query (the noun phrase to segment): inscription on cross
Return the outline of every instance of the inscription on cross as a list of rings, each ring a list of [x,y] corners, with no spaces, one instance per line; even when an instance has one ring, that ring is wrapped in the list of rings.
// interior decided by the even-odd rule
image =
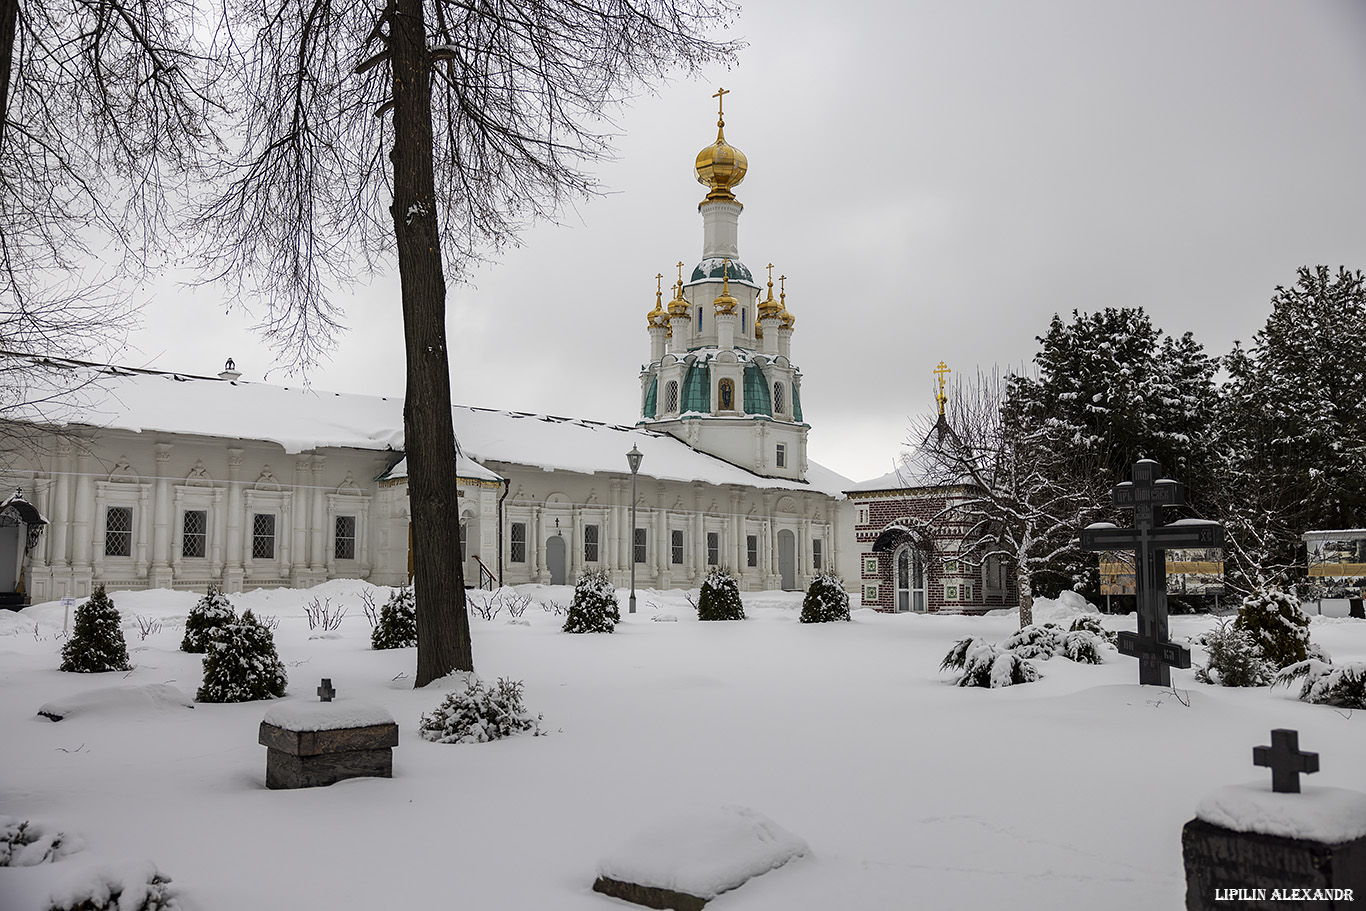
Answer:
[[[1137,633],[1120,632],[1118,644],[1120,653],[1139,659],[1141,684],[1170,686],[1170,667],[1190,668],[1189,649],[1169,642],[1165,553],[1167,549],[1220,547],[1224,539],[1223,527],[1212,521],[1187,519],[1163,525],[1162,508],[1180,506],[1184,501],[1184,485],[1174,480],[1161,478],[1161,465],[1154,460],[1144,459],[1133,464],[1131,481],[1119,483],[1113,490],[1114,505],[1134,510],[1133,528],[1121,528],[1111,523],[1093,523],[1080,531],[1081,547],[1088,552],[1131,551],[1135,553],[1135,589],[1137,601]]]
[[[1298,747],[1298,731],[1288,729],[1272,729],[1271,734],[1272,745],[1253,747],[1253,765],[1268,767],[1272,770],[1273,791],[1283,793],[1301,793],[1299,775],[1319,772],[1319,754],[1300,751]]]

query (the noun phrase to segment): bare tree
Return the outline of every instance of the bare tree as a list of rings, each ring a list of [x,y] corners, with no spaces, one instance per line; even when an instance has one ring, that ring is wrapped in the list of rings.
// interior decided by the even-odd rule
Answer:
[[[212,275],[258,285],[270,308],[263,325],[267,339],[294,365],[308,365],[331,345],[343,316],[327,295],[329,286],[378,270],[396,252],[401,288],[407,362],[405,433],[412,512],[419,645],[416,685],[473,666],[459,550],[445,311],[446,274],[461,280],[479,257],[515,241],[519,227],[597,189],[587,165],[609,152],[608,135],[588,128],[629,86],[733,55],[735,47],[706,38],[732,13],[725,0],[388,0],[383,8],[356,0],[272,0],[226,8],[217,51],[232,61],[234,95],[243,99],[243,143],[220,174],[227,188],[200,211],[195,225]]]
[[[979,567],[992,559],[1004,560],[1016,572],[1021,626],[1032,624],[1033,578],[1042,571],[1053,571],[1069,557],[1078,554],[1078,531],[1101,511],[1097,464],[1079,462],[1050,445],[1046,429],[1028,427],[1010,417],[1000,376],[978,373],[973,379],[957,383],[941,414],[924,417],[912,432],[931,483],[953,489],[944,508],[927,522],[930,527],[952,527],[960,530],[958,560]]]

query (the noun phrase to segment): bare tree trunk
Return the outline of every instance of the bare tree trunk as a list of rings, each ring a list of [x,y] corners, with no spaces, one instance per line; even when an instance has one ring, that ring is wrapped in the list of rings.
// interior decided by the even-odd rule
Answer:
[[[431,62],[427,51],[422,0],[397,0],[390,20],[395,138],[391,155],[394,177],[393,215],[400,274],[406,350],[405,450],[408,463],[409,497],[412,518],[418,641],[416,687],[420,687],[455,670],[473,671],[471,643],[460,556],[456,469],[445,326],[445,282],[435,205],[431,103]]]
[[[1022,567],[1017,572],[1017,585],[1020,610],[1020,629],[1033,624],[1032,608],[1033,598],[1029,572]]]
[[[0,143],[3,143],[5,129],[8,119],[8,101],[13,72],[13,58],[17,29],[19,0],[0,0]]]

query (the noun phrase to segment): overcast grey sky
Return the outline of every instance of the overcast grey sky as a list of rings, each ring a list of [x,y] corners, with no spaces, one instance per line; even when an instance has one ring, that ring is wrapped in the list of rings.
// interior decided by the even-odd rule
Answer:
[[[618,160],[598,169],[610,194],[525,233],[523,245],[477,273],[475,286],[453,288],[449,298],[453,396],[458,403],[632,423],[638,418],[638,370],[649,355],[644,315],[654,304],[655,274],[701,257],[700,187],[691,172],[695,154],[714,137],[716,87],[726,87],[726,138],[748,155],[750,169],[741,187],[740,254],[757,276],[769,261],[786,276],[812,458],[857,481],[886,472],[906,437],[909,417],[933,407],[931,370],[942,358],[957,373],[1028,363],[1053,312],[1142,305],[1170,335],[1190,331],[1215,355],[1262,326],[1275,285],[1290,284],[1303,263],[1366,268],[1366,4],[1356,0],[1031,0],[845,0],[750,0],[732,33],[748,43],[737,67],[661,87],[616,115]],[[125,360],[170,370],[212,374],[232,355],[248,379],[261,380],[272,365],[240,309],[228,312],[211,291],[156,290]],[[308,377],[317,389],[401,394],[405,376],[396,276],[342,294],[352,327],[331,360]],[[276,370],[271,382],[299,382]]]

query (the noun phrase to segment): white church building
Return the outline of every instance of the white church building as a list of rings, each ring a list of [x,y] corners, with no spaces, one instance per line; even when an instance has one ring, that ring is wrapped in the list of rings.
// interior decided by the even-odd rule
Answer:
[[[457,405],[454,411],[466,584],[572,584],[583,570],[604,569],[625,586],[634,563],[638,588],[696,587],[711,567],[727,567],[747,590],[804,588],[817,571],[859,567],[851,524],[841,532],[841,503],[851,481],[809,460],[800,392],[802,376],[790,358],[795,321],[769,276],[766,296],[739,254],[738,225],[742,207],[733,192],[748,168],[744,155],[726,142],[720,121],[717,140],[697,155],[696,177],[709,190],[698,208],[703,220],[703,255],[686,280],[681,269],[670,302],[659,293],[647,321],[651,360],[640,376],[641,410],[634,427]],[[0,597],[37,602],[109,589],[303,587],[341,576],[399,585],[412,573],[401,398],[330,393],[248,381],[229,366],[215,376],[47,360],[44,369],[67,377],[75,390],[41,409],[6,410],[0,429],[13,442],[0,455]],[[636,523],[631,525],[632,478],[625,454],[634,447],[644,456],[636,483]]]

